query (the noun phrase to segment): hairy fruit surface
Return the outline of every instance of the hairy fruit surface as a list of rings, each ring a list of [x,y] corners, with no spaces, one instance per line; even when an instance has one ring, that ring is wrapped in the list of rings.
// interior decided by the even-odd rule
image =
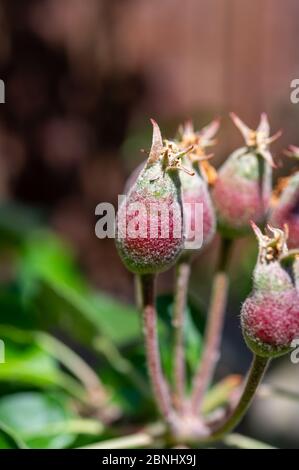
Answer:
[[[201,230],[202,242],[201,248],[209,244],[215,234],[216,228],[216,218],[208,187],[210,175],[207,173],[214,170],[208,163],[210,156],[205,151],[215,143],[214,138],[216,133],[219,128],[219,121],[217,118],[200,131],[195,133],[192,122],[188,122],[178,130],[180,135],[178,144],[181,149],[185,149],[192,146],[192,151],[188,152],[183,158],[183,165],[195,174],[191,177],[187,174],[182,172],[180,175],[182,190],[182,198],[185,218],[189,222],[185,224],[185,237],[187,242],[191,242],[198,235],[195,230]],[[202,223],[198,226],[198,218],[202,217]]]
[[[174,264],[183,247],[184,239],[180,183],[178,171],[181,167],[180,162],[181,154],[175,151],[170,143],[163,144],[158,125],[152,120],[154,129],[152,147],[147,161],[120,207],[117,215],[116,246],[121,258],[125,265],[130,271],[141,274],[147,274],[160,272],[166,270]]]
[[[263,221],[268,210],[270,204],[272,184],[272,166],[274,166],[273,160],[268,147],[270,143],[278,137],[278,133],[274,137],[269,137],[269,124],[266,115],[262,114],[259,126],[256,131],[250,129],[234,114],[232,114],[232,119],[241,132],[246,142],[246,146],[238,149],[232,153],[218,171],[218,175],[213,188],[212,195],[218,217],[219,227],[222,233],[227,237],[236,236],[248,231],[250,227],[250,221],[252,220],[258,223]]]
[[[281,230],[268,227],[274,236],[263,235],[256,225],[253,226],[259,241],[259,257],[253,275],[253,291],[243,304],[241,312],[241,322],[244,338],[250,349],[259,356],[272,357],[281,355],[289,351],[293,340],[299,336],[299,296],[292,278],[282,266],[282,258],[287,255],[286,234]]]

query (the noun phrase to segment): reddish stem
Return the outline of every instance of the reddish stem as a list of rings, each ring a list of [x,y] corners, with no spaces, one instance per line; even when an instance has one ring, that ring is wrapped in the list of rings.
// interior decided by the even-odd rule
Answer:
[[[154,275],[142,275],[140,277],[142,297],[143,319],[143,324],[145,339],[145,344],[147,360],[148,371],[150,378],[155,399],[161,413],[169,424],[172,424],[174,420],[174,412],[171,403],[171,398],[168,385],[164,376],[162,369],[158,340],[157,321],[157,314],[155,306],[155,300],[154,287],[155,279]]]
[[[237,405],[225,421],[215,430],[211,434],[208,439],[208,442],[220,440],[225,435],[236,427],[243,417],[251,403],[251,402],[269,364],[270,360],[267,358],[254,355],[251,366],[249,372],[247,376],[242,394]]]
[[[187,261],[179,261],[176,271],[176,283],[175,292],[174,309],[173,322],[172,322],[174,329],[174,363],[173,372],[175,396],[174,395],[175,406],[180,413],[184,410],[185,380],[185,366],[184,343],[184,317],[187,300],[187,295],[190,272],[190,262],[186,260]]]
[[[221,342],[229,283],[228,277],[226,271],[229,256],[228,255],[231,242],[221,239],[221,249],[219,265],[218,269],[214,277],[212,289],[211,300],[208,316],[203,347],[203,353],[201,361],[199,365],[193,381],[193,390],[190,403],[192,412],[197,413],[202,404],[205,393],[213,377],[220,353],[219,351]]]

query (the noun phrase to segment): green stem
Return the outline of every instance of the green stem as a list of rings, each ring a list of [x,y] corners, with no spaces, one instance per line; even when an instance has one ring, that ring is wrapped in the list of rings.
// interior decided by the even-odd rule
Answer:
[[[221,342],[227,299],[229,285],[229,281],[227,273],[227,267],[231,245],[231,241],[221,238],[220,254],[218,268],[214,276],[212,289],[211,300],[208,315],[203,348],[203,355],[193,381],[193,389],[191,397],[191,411],[196,414],[203,403],[204,395],[212,380],[220,353],[219,351]]]
[[[298,403],[299,399],[299,393],[292,390],[289,390],[275,385],[263,384],[260,388],[258,394],[260,398],[275,398],[273,397],[277,398],[293,401]]]
[[[208,439],[208,442],[220,440],[225,435],[236,427],[243,417],[247,410],[250,405],[256,391],[263,377],[268,365],[270,361],[268,358],[266,358],[254,355],[253,359],[246,381],[243,392],[239,400],[238,404],[226,421],[219,426],[218,429],[214,430]]]
[[[148,371],[150,378],[156,402],[162,415],[168,424],[173,424],[175,417],[171,402],[171,398],[168,385],[164,376],[162,369],[158,340],[157,321],[157,315],[155,305],[155,295],[154,291],[155,277],[154,275],[141,275],[140,278],[142,297],[143,321],[143,325],[145,340],[145,345],[147,360]]]
[[[233,392],[239,389],[242,381],[241,376],[237,375],[229,375],[212,387],[206,394],[204,398],[202,409],[202,415],[206,416],[211,413],[218,408],[223,407],[230,403],[231,396]]]
[[[134,434],[123,437],[116,438],[91,444],[80,448],[81,449],[128,449],[145,448],[153,445],[153,439],[150,435],[145,432],[140,432],[135,434]]]
[[[160,422],[156,422],[137,432],[119,437],[114,438],[90,444],[80,448],[83,449],[127,449],[134,448],[153,448],[158,446],[160,447],[162,443],[166,442],[166,437],[168,436],[168,432],[165,423]]]
[[[137,387],[141,394],[147,397],[150,395],[146,381],[140,373],[134,368],[133,364],[122,355],[118,349],[112,342],[108,340],[102,335],[102,336],[95,339],[93,345],[95,349],[99,352],[104,355],[107,360],[119,373],[124,375],[130,378],[133,384]]]
[[[49,423],[42,428],[37,431],[27,430],[22,433],[22,436],[27,439],[37,437],[45,437],[71,433],[76,434],[80,434],[99,435],[103,433],[104,427],[102,423],[98,420],[92,419],[70,419],[65,421]]]
[[[98,376],[88,364],[72,350],[56,338],[43,332],[39,332],[34,335],[41,346],[41,347],[54,357],[79,379],[89,393],[95,397],[97,397],[97,400],[103,404],[107,399],[106,391]]]
[[[172,324],[174,328],[174,364],[173,368],[174,390],[175,394],[174,399],[175,405],[178,411],[182,413],[184,406],[185,384],[185,366],[184,343],[184,317],[186,307],[188,286],[190,275],[190,262],[186,260],[178,261],[176,272],[175,295],[173,318]]]
[[[275,447],[270,446],[270,445],[260,441],[253,439],[249,437],[234,433],[226,436],[225,436],[224,440],[223,440],[225,444],[231,447],[242,449],[275,449]]]

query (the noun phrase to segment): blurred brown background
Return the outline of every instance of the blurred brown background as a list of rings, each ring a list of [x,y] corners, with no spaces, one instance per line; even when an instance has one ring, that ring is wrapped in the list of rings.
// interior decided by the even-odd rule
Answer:
[[[205,124],[216,115],[223,116],[215,160],[216,166],[241,140],[226,114],[233,109],[252,127],[256,126],[261,111],[268,111],[273,131],[283,127],[284,135],[275,148],[278,154],[287,143],[299,144],[299,106],[290,103],[290,81],[299,76],[298,44],[299,40],[299,2],[295,0],[163,0],[2,0],[0,6],[0,77],[6,84],[6,103],[0,106],[0,190],[2,200],[11,199],[46,211],[51,224],[73,244],[81,264],[95,285],[124,299],[133,300],[131,276],[122,268],[111,240],[98,241],[94,234],[96,204],[102,201],[116,202],[130,171],[143,158],[138,149],[150,146],[150,117],[155,117],[169,137],[184,118],[192,117],[198,126]]]

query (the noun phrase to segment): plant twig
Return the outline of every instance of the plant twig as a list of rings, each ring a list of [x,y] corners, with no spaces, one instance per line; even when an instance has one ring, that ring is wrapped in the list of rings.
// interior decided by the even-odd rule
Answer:
[[[220,440],[224,436],[229,432],[235,428],[246,412],[262,379],[265,372],[270,361],[268,358],[266,358],[254,355],[250,369],[246,379],[244,388],[238,403],[232,412],[225,421],[215,430],[211,434],[207,440],[208,442]]]
[[[105,356],[105,357],[114,367],[118,372],[130,378],[132,382],[144,396],[148,397],[150,396],[148,388],[146,381],[129,360],[128,360],[121,354],[119,350],[112,342],[107,340],[103,334],[102,336],[95,338],[93,345],[96,350]]]
[[[145,432],[140,432],[134,434],[122,437],[107,440],[85,446],[79,449],[132,449],[148,447],[153,444],[153,437]]]
[[[13,445],[13,449],[15,447],[18,449],[28,449],[27,445],[23,440],[15,431],[11,429],[4,423],[0,421],[0,436],[2,432],[6,438],[4,439],[8,439]]]
[[[140,277],[142,297],[143,319],[143,323],[148,370],[156,402],[162,415],[168,424],[173,424],[175,417],[171,402],[171,398],[168,385],[164,376],[162,369],[158,340],[157,321],[157,315],[155,305],[155,298],[154,289],[155,275],[141,275]]]
[[[286,389],[282,387],[280,387],[274,384],[263,384],[259,389],[258,396],[261,398],[266,398],[273,397],[292,401],[299,402],[299,393],[293,390]]]
[[[212,412],[218,408],[223,407],[223,405],[227,405],[230,401],[232,393],[239,389],[242,382],[242,377],[239,375],[229,375],[212,387],[207,393],[204,398],[202,409],[202,414],[207,415]]]
[[[176,270],[175,296],[173,318],[172,324],[174,328],[174,362],[173,369],[174,391],[175,392],[174,399],[175,406],[179,412],[182,412],[184,407],[185,381],[185,367],[184,344],[184,316],[186,307],[188,286],[190,275],[190,264],[189,260],[183,260],[178,262]]]
[[[222,334],[229,282],[228,276],[226,272],[231,244],[230,240],[221,239],[221,249],[220,258],[217,271],[214,277],[212,289],[211,300],[208,316],[203,347],[203,355],[193,381],[193,389],[191,397],[191,411],[197,413],[202,404],[205,393],[213,377],[215,369],[219,356],[219,351]]]
[[[251,438],[237,433],[233,433],[228,435],[223,439],[224,443],[230,446],[241,449],[276,449],[276,448],[270,445],[260,441]]]
[[[158,446],[167,442],[168,432],[167,428],[163,422],[155,422],[138,431],[137,432],[119,437],[117,437],[86,445],[87,446],[80,447],[80,449],[120,449],[141,448],[156,447],[158,442]]]
[[[103,433],[104,428],[103,424],[99,420],[89,419],[71,419],[64,421],[60,421],[47,424],[44,428],[37,430],[39,431],[31,430],[26,430],[21,435],[27,439],[35,437],[45,437],[71,433],[74,434],[83,434],[94,435],[98,436]]]
[[[108,402],[108,394],[103,385],[100,379],[93,369],[79,356],[72,350],[56,338],[44,332],[37,332],[35,336],[41,347],[62,363],[65,367],[75,375],[85,387],[92,402],[98,406],[102,406]]]

